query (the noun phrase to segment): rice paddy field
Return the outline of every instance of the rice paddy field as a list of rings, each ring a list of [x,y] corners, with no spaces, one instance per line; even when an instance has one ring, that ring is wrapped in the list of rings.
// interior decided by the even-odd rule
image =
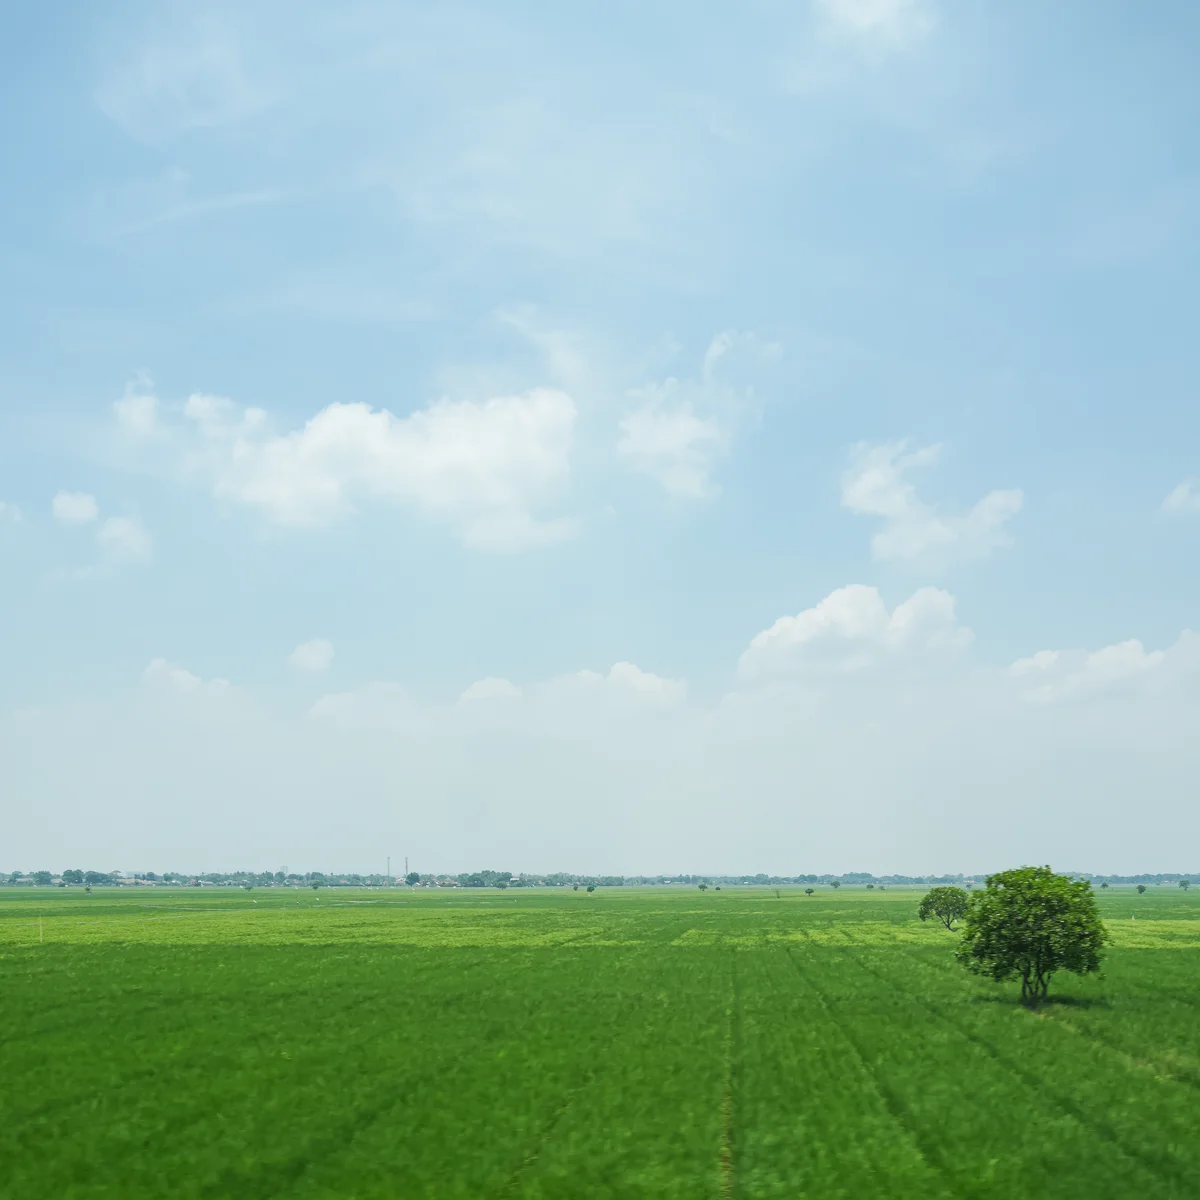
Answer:
[[[919,891],[722,889],[551,891],[149,890],[0,890],[0,1197],[443,1197],[856,1197],[1200,1197],[1200,897],[1165,888],[1099,894],[1114,941],[1103,978],[1056,977],[1050,1004],[1035,1014],[1017,1006],[1017,987],[972,979],[951,960],[956,935],[915,919]]]

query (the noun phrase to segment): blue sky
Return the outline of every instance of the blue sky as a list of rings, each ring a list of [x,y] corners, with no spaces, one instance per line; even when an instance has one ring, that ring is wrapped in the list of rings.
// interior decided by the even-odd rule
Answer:
[[[436,868],[659,870],[976,870],[1033,860],[1092,870],[1188,869],[1179,848],[1200,833],[1195,794],[1200,683],[1200,406],[1195,402],[1200,15],[1181,3],[1146,14],[1120,4],[817,0],[705,10],[682,6],[127,4],[10,8],[0,18],[6,186],[0,198],[0,570],[0,793],[7,816],[0,868],[374,867],[385,853]]]

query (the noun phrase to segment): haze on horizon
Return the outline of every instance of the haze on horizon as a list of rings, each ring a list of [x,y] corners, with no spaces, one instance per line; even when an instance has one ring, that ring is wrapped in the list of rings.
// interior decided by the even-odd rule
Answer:
[[[387,853],[420,869],[603,873],[948,873],[1028,862],[1106,874],[1187,870],[1200,834],[1200,437],[1197,238],[1200,11],[1169,3],[1153,22],[1123,5],[937,0],[827,0],[698,14],[694,6],[171,3],[11,7],[0,18],[8,185],[0,199],[0,629],[0,869],[379,870]]]

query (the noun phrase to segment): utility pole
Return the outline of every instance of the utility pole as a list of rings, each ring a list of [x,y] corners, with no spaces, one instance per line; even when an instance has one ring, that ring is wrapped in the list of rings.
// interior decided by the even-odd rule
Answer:
[[[405,856],[405,874],[406,880],[409,873],[408,858],[409,857]]]
[[[390,871],[390,855],[387,858],[387,874],[389,881],[391,880]]]

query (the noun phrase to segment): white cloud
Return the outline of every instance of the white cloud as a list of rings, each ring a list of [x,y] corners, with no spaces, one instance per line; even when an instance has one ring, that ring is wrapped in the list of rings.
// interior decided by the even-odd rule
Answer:
[[[521,689],[507,679],[494,677],[487,677],[476,681],[464,690],[459,698],[459,703],[469,703],[481,701],[515,699],[522,695]]]
[[[1166,650],[1147,651],[1140,639],[1131,639],[1110,645],[1095,651],[1075,650],[1066,651],[1044,650],[1016,661],[1007,670],[1008,677],[1017,684],[1024,699],[1034,703],[1047,703],[1092,695],[1122,685],[1160,682],[1165,674],[1193,672],[1200,664],[1200,637],[1186,630],[1174,645]]]
[[[453,527],[466,544],[492,550],[515,550],[561,539],[572,532],[572,522],[539,514],[558,499],[568,480],[576,407],[569,395],[549,388],[473,403],[441,400],[403,419],[360,402],[329,404],[298,430],[278,435],[262,409],[241,407],[226,398],[195,393],[183,406],[184,422],[171,429],[185,475],[206,480],[219,500],[255,510],[275,526],[323,527],[349,515],[362,499],[401,501]],[[118,402],[118,416],[128,428],[139,433],[155,428],[156,410],[139,397]]]
[[[114,411],[119,427],[131,435],[141,438],[148,438],[160,432],[159,415],[159,402],[154,395],[135,391],[129,392],[113,404]]]
[[[334,660],[334,648],[331,642],[325,639],[317,638],[296,646],[289,656],[288,661],[291,666],[298,670],[311,673],[319,673],[328,670]]]
[[[58,520],[67,524],[85,524],[96,520],[99,514],[99,509],[94,496],[84,493],[75,493],[60,491],[54,497],[52,503],[52,514]]]
[[[428,724],[428,714],[420,708],[405,689],[396,683],[378,682],[365,685],[354,690],[324,695],[312,705],[308,713],[309,720],[330,728],[345,730],[362,730],[399,729],[411,731]]]
[[[582,689],[583,693],[602,694],[618,698],[646,700],[670,706],[681,701],[686,697],[686,684],[645,671],[632,663],[623,661],[614,664],[607,673],[585,670],[559,680],[551,681],[550,687],[556,690],[563,686],[573,690]]]
[[[490,862],[531,870],[638,871],[980,870],[1031,859],[1100,870],[1180,870],[1179,850],[1200,836],[1194,784],[1200,767],[1200,637],[1187,633],[1161,655],[1130,643],[1088,655],[1043,653],[1017,675],[979,667],[931,674],[822,672],[807,686],[744,684],[715,703],[684,696],[682,686],[627,663],[538,683],[517,703],[432,705],[389,683],[323,697],[302,721],[260,707],[232,687],[157,658],[146,670],[145,697],[133,710],[0,712],[0,791],[37,796],[59,816],[49,826],[26,805],[9,834],[17,853],[32,859],[65,838],[161,860],[184,846],[199,859],[192,870],[229,853],[228,828],[239,828],[238,853],[246,858],[359,870],[386,846],[434,869],[462,870]],[[884,660],[899,646],[923,647],[932,631],[947,632],[946,600],[932,595],[880,617],[869,595],[847,604],[844,594],[792,631],[801,653],[826,639],[873,643]],[[1020,694],[1075,663],[1103,683],[1082,703],[1028,704]],[[169,822],[161,821],[163,794],[173,796]],[[998,823],[984,818],[999,805],[1010,818]]]
[[[1188,479],[1181,483],[1170,492],[1163,502],[1162,507],[1165,512],[1172,513],[1179,513],[1186,512],[1193,513],[1200,512],[1200,480]]]
[[[20,510],[14,505],[8,502],[0,501],[0,523],[15,523],[21,520]]]
[[[851,466],[844,474],[842,484],[842,505],[858,514],[883,518],[884,526],[871,537],[873,557],[882,560],[896,559],[942,561],[950,557],[971,558],[985,557],[993,549],[1012,545],[1005,525],[1021,508],[1024,499],[1021,490],[995,490],[983,496],[965,516],[944,516],[918,498],[914,486],[905,479],[907,471],[934,465],[940,456],[940,446],[933,445],[908,453],[904,441],[873,446],[861,443],[853,449]]]
[[[624,417],[620,422],[621,437],[618,443],[618,452],[633,470],[656,479],[671,497],[683,499],[701,498],[711,492],[709,473],[713,456],[725,448],[728,440],[716,418],[697,418],[688,401],[675,401],[672,397],[677,388],[676,381],[671,378],[647,406]]]
[[[927,0],[815,0],[815,8],[828,27],[838,32],[873,42],[896,46],[902,46],[916,41],[932,32],[936,25],[935,13]]]
[[[168,691],[173,694],[194,695],[206,692],[224,692],[230,688],[229,681],[220,678],[205,681],[185,668],[171,663],[161,657],[151,660],[143,674],[143,679],[147,686]]]
[[[815,606],[794,616],[780,617],[774,624],[754,637],[739,663],[742,674],[749,676],[813,669],[857,670],[902,658],[958,651],[971,642],[973,634],[957,621],[955,597],[942,590],[925,586],[889,612],[877,588],[850,584],[831,593]]]
[[[135,518],[113,517],[105,520],[98,530],[96,536],[97,543],[113,562],[130,563],[147,559],[152,555],[152,541],[150,535]]]
[[[710,479],[715,459],[727,450],[734,434],[754,406],[753,388],[736,388],[720,377],[719,371],[737,357],[755,364],[777,358],[781,350],[775,343],[762,343],[753,335],[730,330],[716,335],[705,352],[700,379],[670,379],[633,390],[628,394],[636,406],[619,421],[618,455],[630,470],[654,478],[670,497],[683,500],[703,498],[716,490]]]

